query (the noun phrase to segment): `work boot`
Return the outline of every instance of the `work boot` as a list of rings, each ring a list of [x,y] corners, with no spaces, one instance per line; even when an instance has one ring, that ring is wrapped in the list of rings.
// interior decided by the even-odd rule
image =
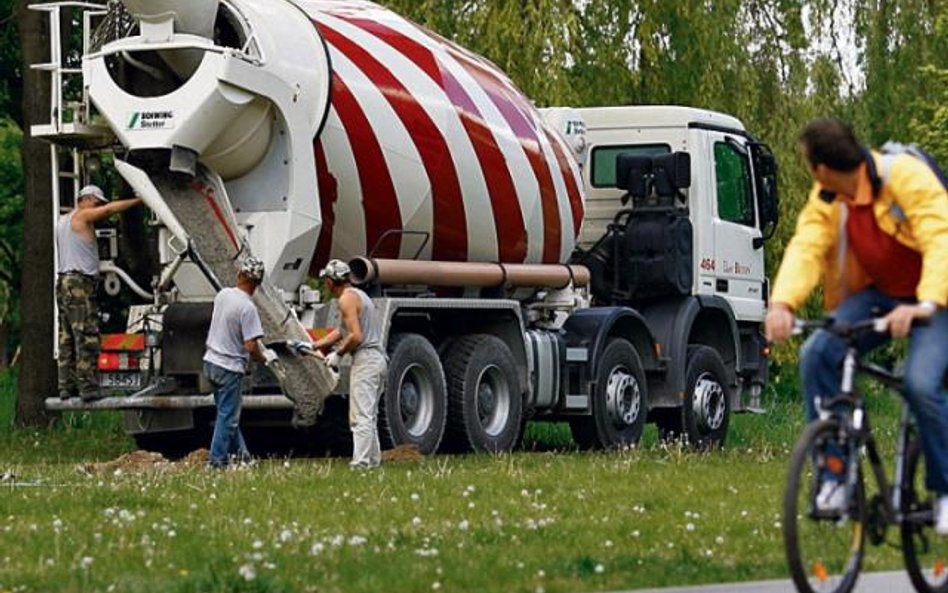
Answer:
[[[100,390],[90,391],[91,392],[80,393],[79,396],[83,402],[88,403],[94,402],[104,398],[105,396]]]
[[[934,505],[935,521],[935,530],[938,535],[944,536],[948,536],[948,495],[939,495]]]

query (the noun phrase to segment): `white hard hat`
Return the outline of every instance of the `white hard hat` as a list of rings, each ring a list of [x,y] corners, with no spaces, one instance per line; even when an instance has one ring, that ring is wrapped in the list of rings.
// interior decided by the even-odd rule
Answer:
[[[248,256],[241,262],[240,271],[245,277],[259,284],[263,281],[265,270],[263,261],[256,257],[252,256]]]
[[[351,269],[349,265],[341,260],[335,259],[328,262],[326,266],[320,271],[319,278],[328,278],[331,280],[338,282],[343,282],[348,281],[351,271]]]
[[[80,189],[76,197],[77,201],[84,197],[93,197],[103,203],[108,203],[109,201],[100,187],[90,184]]]

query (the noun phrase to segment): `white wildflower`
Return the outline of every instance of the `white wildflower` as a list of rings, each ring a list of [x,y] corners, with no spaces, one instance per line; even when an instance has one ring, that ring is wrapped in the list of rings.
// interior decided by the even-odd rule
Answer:
[[[253,581],[256,577],[256,572],[254,567],[250,564],[244,564],[239,568],[238,572],[241,577],[246,581]]]

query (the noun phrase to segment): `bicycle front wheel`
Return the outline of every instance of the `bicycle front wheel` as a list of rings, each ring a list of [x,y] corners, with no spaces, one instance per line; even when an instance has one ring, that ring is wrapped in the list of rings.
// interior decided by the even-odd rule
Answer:
[[[903,555],[907,572],[916,590],[922,593],[948,593],[948,539],[935,534],[933,513],[935,496],[926,490],[923,477],[923,457],[919,441],[915,438],[908,445],[906,457],[904,484],[902,492],[902,513],[901,534]]]
[[[840,511],[817,510],[816,497],[820,487],[820,479],[829,471],[838,474],[846,462],[839,454],[847,449],[845,443],[839,443],[839,423],[835,420],[815,421],[807,426],[796,445],[792,455],[784,501],[784,544],[792,579],[800,593],[848,593],[854,587],[860,570],[864,552],[866,508],[862,473],[858,472],[857,485],[847,492],[847,500]]]

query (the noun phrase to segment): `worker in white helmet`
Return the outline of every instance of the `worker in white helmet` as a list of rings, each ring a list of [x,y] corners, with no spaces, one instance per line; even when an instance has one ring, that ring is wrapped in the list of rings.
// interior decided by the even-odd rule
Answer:
[[[277,359],[276,354],[263,346],[261,339],[264,334],[258,310],[251,297],[264,279],[264,266],[261,260],[253,256],[243,259],[238,273],[236,287],[223,288],[215,297],[211,322],[206,342],[206,352],[204,358],[204,373],[214,387],[214,397],[217,410],[209,457],[209,468],[222,470],[233,462],[244,463],[252,460],[239,426],[242,396],[242,383],[250,357],[268,365]]]
[[[82,188],[76,196],[75,208],[60,216],[56,224],[57,266],[56,294],[59,326],[58,390],[61,400],[79,396],[84,401],[92,401],[101,397],[96,374],[99,349],[99,324],[96,294],[99,272],[99,256],[94,224],[143,203],[139,198],[110,202],[100,187],[90,184]]]
[[[387,358],[381,346],[381,326],[375,315],[374,304],[365,292],[352,286],[350,282],[350,266],[339,260],[333,260],[319,273],[333,297],[337,298],[342,323],[327,335],[314,343],[314,348],[321,352],[336,346],[325,358],[330,367],[337,367],[342,356],[351,355],[352,361],[349,377],[349,421],[353,436],[353,455],[350,468],[372,468],[380,465],[381,455],[377,424],[379,399],[387,369]]]

